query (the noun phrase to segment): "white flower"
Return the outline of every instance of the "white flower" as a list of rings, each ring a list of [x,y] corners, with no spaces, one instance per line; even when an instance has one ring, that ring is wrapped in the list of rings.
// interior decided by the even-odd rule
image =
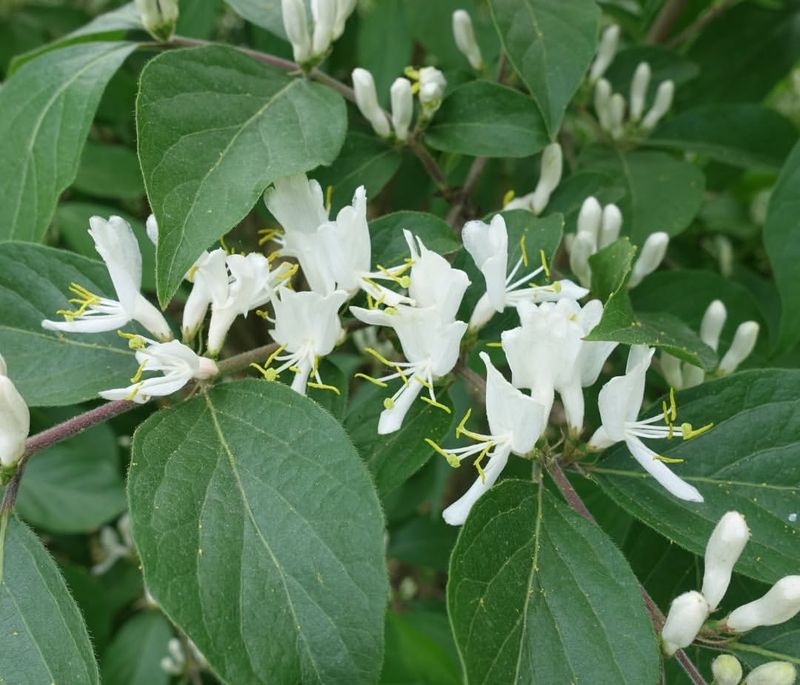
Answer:
[[[395,80],[392,85],[390,91],[392,111],[392,123],[397,139],[403,141],[407,139],[410,125],[413,117],[414,109],[412,86],[408,79],[400,77]]]
[[[333,39],[336,40],[343,34],[346,22],[349,17],[356,8],[357,0],[336,0],[336,5],[337,9],[333,33]]]
[[[226,253],[223,249],[219,248],[209,252],[204,252],[186,275],[186,280],[192,282],[193,286],[184,306],[182,324],[182,335],[184,342],[192,340],[201,326],[211,302],[221,304],[228,296],[228,274],[226,266]]]
[[[674,599],[671,605],[662,630],[662,645],[664,653],[668,656],[673,655],[677,650],[689,646],[694,640],[708,617],[710,612],[708,604],[702,594],[692,591],[683,594]]]
[[[388,118],[378,102],[375,84],[372,74],[368,70],[361,68],[355,68],[352,73],[352,78],[356,103],[361,113],[370,123],[376,133],[383,138],[389,137],[391,130]]]
[[[800,575],[782,577],[767,593],[760,598],[737,608],[723,621],[732,632],[744,632],[760,626],[770,626],[786,622],[795,616],[800,610]]]
[[[458,467],[462,460],[476,456],[472,464],[479,470],[479,476],[466,493],[443,511],[443,518],[450,525],[462,525],[474,503],[494,484],[504,468],[511,453],[522,456],[530,452],[546,427],[547,417],[544,405],[513,387],[492,364],[486,353],[480,353],[487,370],[486,395],[486,412],[490,434],[481,434],[470,431],[465,428],[470,412],[466,414],[456,431],[456,435],[464,434],[478,443],[467,447],[444,450],[431,440],[426,440],[435,450],[446,457],[451,466]],[[480,464],[487,456],[488,460],[485,467]]]
[[[729,349],[721,361],[716,372],[723,375],[734,372],[738,367],[751,353],[755,346],[759,331],[759,325],[753,321],[750,321],[740,324],[735,333],[734,338]]]
[[[675,428],[676,411],[674,401],[660,413],[647,419],[636,420],[644,398],[646,373],[654,351],[644,346],[631,346],[625,375],[616,377],[607,382],[600,391],[598,402],[602,425],[590,439],[589,446],[593,449],[604,449],[618,442],[624,441],[633,456],[665,489],[678,498],[689,501],[702,502],[703,498],[697,489],[680,478],[669,469],[663,458],[645,444],[641,438],[668,438],[678,434],[686,440],[708,429],[704,426],[695,432],[688,423]],[[662,421],[666,425],[656,425]]]
[[[136,350],[136,359],[139,364],[137,372],[131,379],[132,385],[125,388],[107,390],[99,393],[106,400],[127,400],[139,403],[145,403],[153,397],[169,395],[181,389],[192,379],[204,380],[210,378],[219,372],[213,360],[199,356],[188,347],[177,341],[161,343],[139,336],[126,334],[131,348]],[[141,376],[146,372],[158,372],[162,374],[144,379]]]
[[[660,120],[670,109],[674,95],[675,88],[673,80],[668,80],[661,83],[658,88],[655,96],[654,103],[649,111],[645,116],[641,123],[642,128],[649,130],[655,127]]]
[[[329,354],[343,334],[338,311],[347,298],[347,294],[341,290],[325,295],[310,291],[297,292],[281,287],[274,301],[275,325],[270,334],[279,347],[270,357],[264,367],[257,367],[268,380],[273,380],[287,368],[295,373],[291,388],[301,394],[305,394],[307,386],[340,392],[335,387],[323,384],[318,369],[319,358]],[[276,368],[269,367],[273,361],[281,362]],[[313,375],[314,381],[308,382]]]
[[[739,512],[732,511],[726,513],[720,520],[714,529],[708,541],[705,552],[705,568],[702,588],[701,592],[708,602],[711,612],[716,609],[728,588],[734,566],[741,554],[750,536],[750,532],[743,516]]]
[[[170,40],[174,34],[179,14],[178,0],[135,0],[135,4],[145,29],[152,35],[159,40],[166,42]]]
[[[100,529],[98,540],[102,559],[96,564],[92,566],[91,571],[93,575],[101,575],[109,571],[119,559],[130,557],[134,549],[132,540],[129,514],[127,512],[122,515],[117,523],[116,528],[111,526],[105,526]]]
[[[162,314],[140,293],[142,264],[138,243],[130,226],[124,219],[113,215],[108,221],[94,215],[91,219],[89,233],[93,239],[97,251],[105,263],[117,296],[117,300],[102,298],[76,283],[71,284],[70,291],[77,296],[69,301],[79,307],[75,310],[61,310],[56,313],[64,315],[65,321],[44,320],[41,325],[46,329],[74,333],[93,333],[115,330],[123,327],[132,320],[136,320],[157,338],[167,340],[172,339],[172,333]]]
[[[619,39],[620,29],[618,25],[611,25],[603,31],[600,39],[596,58],[592,64],[589,77],[590,83],[597,81],[605,72],[613,60],[616,53]]]
[[[641,117],[644,109],[647,92],[651,76],[651,68],[647,62],[641,62],[637,67],[633,76],[630,88],[630,121],[637,122]]]
[[[481,51],[475,37],[471,18],[468,12],[464,10],[456,10],[452,16],[452,27],[455,43],[459,50],[467,59],[473,69],[480,70],[483,66],[483,61]]]
[[[648,236],[634,265],[627,286],[630,288],[636,287],[645,277],[656,270],[665,257],[669,242],[669,235],[664,232],[655,232]]]
[[[581,308],[575,301],[564,299],[554,303],[533,304],[521,301],[517,306],[522,326],[501,333],[501,343],[512,372],[512,382],[516,387],[531,389],[533,397],[544,404],[548,416],[552,407],[555,391],[560,394],[568,424],[573,431],[579,432],[583,426],[584,403],[582,388],[595,383],[603,364],[617,343],[591,342],[582,340],[597,323],[602,315],[602,304],[595,299]]]
[[[602,129],[606,130],[610,130],[612,88],[610,82],[603,78],[600,78],[595,85],[593,102],[597,118]]]
[[[421,116],[423,120],[429,120],[439,108],[441,105],[447,82],[442,72],[434,67],[423,67],[417,72],[418,80],[418,95],[422,109]]]
[[[207,346],[208,352],[212,355],[217,355],[221,349],[228,331],[238,315],[246,316],[249,311],[272,301],[277,287],[292,276],[293,270],[288,263],[282,263],[274,270],[270,269],[269,261],[264,255],[257,253],[250,253],[246,255],[231,254],[226,257],[226,264],[230,274],[230,281],[226,283],[225,294],[219,293],[217,299],[212,300]]]
[[[795,666],[789,662],[781,661],[772,661],[759,666],[749,673],[743,684],[744,685],[793,685],[797,677],[797,672]]]
[[[28,407],[14,384],[7,376],[7,368],[3,358],[0,354],[0,465],[5,468],[15,466],[25,451],[25,442],[28,436],[30,428],[30,419]]]
[[[613,204],[608,204],[603,208],[594,196],[589,196],[583,202],[578,216],[576,233],[567,244],[569,255],[570,268],[584,287],[590,287],[592,274],[589,258],[597,252],[613,242],[618,238],[621,228],[623,219],[619,208]]]
[[[313,23],[312,50],[314,56],[321,56],[325,54],[333,41],[333,34],[337,11],[337,4],[336,0],[312,0],[311,5]]]
[[[537,276],[549,272],[542,252],[542,266],[515,280],[520,267],[529,265],[523,237],[521,244],[522,255],[507,276],[508,248],[508,237],[506,224],[502,215],[498,214],[492,218],[490,225],[478,220],[466,222],[462,230],[462,239],[465,247],[484,276],[487,291],[477,303],[470,319],[470,330],[477,330],[487,323],[493,314],[522,301],[538,302],[555,301],[562,298],[579,299],[589,291],[568,280],[557,281],[545,286],[528,283]]]
[[[540,176],[536,187],[533,192],[519,198],[512,199],[504,203],[504,209],[508,210],[515,209],[525,209],[532,212],[537,216],[543,212],[549,202],[550,197],[560,182],[563,169],[563,156],[561,146],[557,143],[552,143],[543,149],[540,165]]]
[[[743,674],[742,667],[738,659],[731,655],[724,654],[715,658],[712,664],[712,673],[714,677],[714,685],[739,685]]]
[[[308,62],[312,56],[312,40],[308,29],[307,18],[304,0],[281,0],[282,15],[284,28],[288,39],[292,46],[294,59],[300,64]]]

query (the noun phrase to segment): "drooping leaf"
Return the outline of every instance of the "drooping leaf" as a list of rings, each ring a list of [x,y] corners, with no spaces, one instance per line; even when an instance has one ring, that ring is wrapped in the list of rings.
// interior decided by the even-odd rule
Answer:
[[[170,676],[161,668],[160,660],[168,655],[167,644],[174,634],[171,626],[164,616],[156,611],[147,611],[135,615],[123,625],[105,652],[101,662],[103,682],[116,685],[167,685],[170,681]]]
[[[222,385],[171,410],[159,412],[146,421],[135,433],[129,483],[129,497],[134,535],[149,590],[170,618],[192,639],[223,681],[246,685],[250,683],[372,683],[377,679],[383,652],[383,612],[388,590],[383,555],[383,516],[370,477],[343,429],[326,411],[280,384],[250,380]]]
[[[268,184],[277,178],[303,172],[334,161],[345,139],[346,113],[343,98],[328,88],[287,74],[258,62],[234,48],[216,46],[169,51],[150,61],[143,70],[137,107],[137,123],[139,154],[148,197],[159,226],[159,243],[157,251],[157,281],[161,304],[166,304],[201,251],[247,216]]]
[[[531,482],[507,480],[494,487],[477,502],[464,525],[452,557],[448,585],[448,607],[467,682],[564,684],[572,682],[654,683],[658,681],[659,659],[655,638],[637,582],[624,557],[599,527],[586,521]]]
[[[58,196],[75,178],[80,158],[95,111],[107,82],[134,48],[134,43],[106,42],[73,45],[45,54],[23,66],[0,90],[0,155],[5,167],[4,181],[0,186],[0,239],[41,240],[54,212]]]
[[[5,532],[0,580],[0,624],[3,636],[3,646],[0,650],[0,676],[6,682],[16,685],[38,685],[42,683],[68,683],[78,685],[93,685],[99,683],[99,676],[90,640],[83,620],[53,560],[33,532],[12,516]]]

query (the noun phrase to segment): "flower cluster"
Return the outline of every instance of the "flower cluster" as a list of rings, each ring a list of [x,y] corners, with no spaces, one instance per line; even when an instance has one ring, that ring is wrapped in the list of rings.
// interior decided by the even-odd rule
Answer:
[[[742,682],[743,673],[742,664],[733,656],[726,653],[715,658],[712,664],[712,673],[714,677],[714,685],[770,685],[793,685],[797,677],[797,670],[792,663],[784,661],[773,661],[762,664],[751,671]]]
[[[292,46],[295,61],[304,67],[312,66],[322,61],[327,56],[334,41],[342,35],[347,20],[356,7],[356,0],[311,0],[312,26],[310,31],[306,10],[305,0],[281,0],[281,6],[284,28],[287,37]]]

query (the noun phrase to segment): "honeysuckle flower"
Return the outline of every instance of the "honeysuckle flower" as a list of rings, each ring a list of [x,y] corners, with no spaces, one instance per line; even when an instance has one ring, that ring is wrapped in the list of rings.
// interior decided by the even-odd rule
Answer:
[[[466,414],[456,430],[456,436],[464,435],[476,441],[476,444],[466,447],[445,450],[431,440],[425,441],[447,459],[451,466],[458,467],[464,459],[474,458],[473,463],[480,475],[465,494],[443,511],[443,518],[450,525],[462,525],[474,503],[494,484],[507,463],[510,454],[525,455],[531,451],[544,430],[547,422],[546,408],[539,402],[523,393],[506,380],[492,364],[486,353],[479,353],[485,365],[487,374],[485,403],[489,434],[482,434],[471,431],[465,427],[471,411]],[[482,462],[489,457],[484,468]]]
[[[633,76],[630,89],[630,118],[632,122],[637,122],[643,114],[647,92],[651,76],[651,69],[648,63],[642,61],[637,67]]]
[[[182,642],[176,638],[171,638],[167,644],[168,656],[163,657],[160,661],[160,666],[163,671],[172,675],[184,675],[187,671],[187,651]],[[187,638],[186,645],[191,655],[191,659],[197,668],[204,670],[208,668],[208,662],[193,642]]]
[[[624,134],[624,126],[626,103],[625,98],[620,94],[616,93],[611,96],[609,103],[608,119],[609,125],[609,132],[614,139],[620,139]]]
[[[665,257],[669,242],[669,235],[664,232],[656,232],[651,234],[647,237],[638,257],[634,264],[628,283],[628,288],[636,287],[645,277],[656,270]]]
[[[641,125],[643,129],[648,130],[654,128],[664,115],[668,112],[671,107],[674,95],[675,88],[673,80],[668,80],[659,84],[652,107],[642,120]]]
[[[163,42],[168,42],[174,34],[179,14],[178,0],[135,0],[135,6],[139,13],[144,28],[156,39]]]
[[[10,468],[15,466],[24,453],[26,440],[30,429],[30,419],[29,410],[24,400],[14,384],[7,375],[7,365],[0,354],[0,465],[4,468]]]
[[[127,400],[139,403],[145,403],[153,397],[167,396],[181,389],[192,379],[203,380],[209,379],[219,372],[214,360],[199,356],[187,346],[177,341],[158,342],[137,335],[121,334],[129,340],[130,347],[136,351],[136,359],[139,364],[137,372],[131,379],[131,386],[99,392],[100,396],[108,400]],[[161,374],[143,379],[145,372],[156,372]]]
[[[743,675],[742,665],[733,655],[724,654],[715,658],[712,663],[712,673],[714,677],[714,685],[739,685]]]
[[[563,298],[579,300],[589,292],[566,279],[543,285],[536,285],[530,282],[542,273],[549,277],[545,254],[541,252],[541,266],[522,277],[516,277],[520,268],[529,264],[524,239],[520,243],[522,255],[508,274],[508,237],[506,224],[502,215],[496,214],[489,224],[478,220],[466,222],[462,230],[462,238],[464,245],[484,277],[487,291],[478,301],[473,311],[469,324],[471,330],[477,330],[487,323],[494,314],[523,301],[537,302],[554,301]]]
[[[711,611],[716,609],[728,588],[734,566],[741,554],[750,536],[750,532],[743,516],[739,512],[732,511],[726,513],[720,520],[714,529],[708,541],[705,552],[705,563],[703,583],[701,591],[708,603]]]
[[[753,321],[748,321],[739,325],[734,335],[734,338],[729,349],[721,360],[717,370],[718,374],[725,375],[734,372],[738,367],[751,353],[755,346],[759,331],[759,325]]]
[[[337,388],[323,383],[318,370],[319,359],[329,354],[344,333],[337,313],[347,298],[347,293],[339,291],[324,295],[311,291],[296,292],[281,286],[273,303],[275,314],[275,327],[269,331],[273,339],[279,346],[263,366],[254,365],[267,380],[274,380],[287,369],[295,373],[291,387],[298,393],[305,394],[307,386],[339,392]],[[272,367],[273,362],[278,362],[277,367]]]
[[[797,678],[797,673],[796,668],[792,663],[784,661],[772,661],[759,666],[749,673],[743,684],[744,685],[793,685]]]
[[[194,338],[203,322],[209,307],[213,302],[220,306],[228,298],[229,280],[226,264],[227,253],[223,249],[219,248],[209,252],[204,252],[186,275],[186,280],[194,284],[184,306],[182,322],[182,336],[185,343]]]
[[[94,215],[90,220],[89,234],[94,241],[96,250],[105,263],[117,296],[117,300],[100,297],[77,283],[71,283],[69,290],[76,296],[69,301],[78,307],[74,310],[59,310],[65,321],[46,320],[41,323],[44,329],[73,333],[94,333],[120,329],[134,319],[160,340],[171,340],[172,333],[161,312],[140,293],[142,265],[138,243],[129,223],[117,216],[111,216],[108,221]]]
[[[408,79],[400,77],[395,80],[392,85],[390,90],[392,113],[392,123],[395,135],[398,140],[403,141],[407,139],[410,125],[413,117],[414,107],[412,85]]]
[[[612,87],[609,81],[603,78],[599,78],[595,85],[593,101],[596,115],[600,125],[603,130],[611,130],[611,109]]]
[[[282,16],[284,28],[288,39],[292,46],[294,60],[300,64],[304,64],[310,61],[312,56],[312,39],[308,27],[305,4],[304,0],[281,0]]]
[[[102,575],[112,568],[117,561],[131,556],[134,549],[131,531],[130,517],[127,512],[120,517],[115,527],[111,526],[105,526],[101,528],[98,537],[101,558],[99,562],[92,566],[91,571],[93,575]]]
[[[783,577],[773,585],[767,593],[760,598],[735,609],[724,621],[727,628],[734,632],[744,632],[760,626],[769,626],[783,623],[793,618],[800,610],[800,575]]]
[[[482,69],[483,65],[483,61],[480,48],[475,37],[471,17],[467,11],[461,9],[455,11],[452,16],[452,27],[455,43],[459,50],[467,59],[472,68],[478,70]]]
[[[643,442],[642,438],[668,438],[679,436],[688,439],[706,431],[710,425],[694,431],[688,422],[676,427],[677,410],[671,394],[670,406],[664,404],[662,412],[648,419],[636,420],[644,398],[645,378],[654,350],[637,344],[630,349],[625,375],[613,378],[604,385],[599,394],[598,403],[602,424],[589,441],[590,449],[604,449],[618,442],[624,442],[633,456],[652,477],[674,496],[687,501],[702,502],[704,498],[696,488],[683,480],[670,470],[666,462],[673,461],[659,455]]]
[[[599,250],[614,242],[618,238],[623,220],[622,215],[618,207],[613,204],[609,204],[604,207],[592,196],[588,196],[582,204],[577,221],[577,230],[574,236],[566,243],[569,254],[570,268],[584,287],[590,287],[592,274],[589,258]]]
[[[391,132],[390,124],[386,114],[378,102],[375,84],[372,74],[368,70],[361,68],[355,68],[352,73],[352,79],[356,103],[360,112],[370,123],[373,129],[379,136],[386,138],[390,136]]]
[[[620,29],[618,25],[609,25],[603,32],[598,46],[597,55],[590,69],[589,80],[591,84],[597,81],[605,72],[613,60],[617,49],[620,33]]]
[[[312,0],[311,7],[313,24],[312,41],[312,51],[314,56],[325,55],[333,40],[334,25],[336,21],[337,7],[337,0]]]
[[[563,156],[561,146],[557,143],[552,143],[543,149],[540,165],[540,176],[536,187],[533,192],[518,198],[514,198],[513,191],[508,193],[504,206],[504,210],[525,209],[532,212],[538,216],[546,207],[553,192],[560,182],[563,169]]]
[[[417,81],[416,86],[421,108],[420,118],[423,123],[429,121],[441,105],[446,87],[447,82],[442,72],[434,67],[423,67],[417,71],[413,69],[406,69],[406,75]]]
[[[708,604],[703,595],[695,591],[691,591],[683,594],[674,599],[671,605],[662,630],[662,649],[667,656],[671,656],[679,649],[685,648],[693,642],[709,615],[710,611]]]
[[[515,387],[530,389],[533,397],[543,404],[549,416],[556,390],[560,395],[569,427],[574,432],[579,432],[583,426],[584,404],[582,389],[596,382],[603,364],[617,344],[582,340],[600,320],[603,305],[596,299],[582,307],[573,300],[563,299],[556,302],[537,305],[523,301],[517,305],[521,326],[501,333],[501,344],[512,372],[512,382]]]

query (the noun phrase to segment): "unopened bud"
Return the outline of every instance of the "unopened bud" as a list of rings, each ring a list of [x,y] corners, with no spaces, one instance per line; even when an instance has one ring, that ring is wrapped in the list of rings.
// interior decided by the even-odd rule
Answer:
[[[600,40],[596,57],[590,69],[590,82],[595,82],[603,75],[613,60],[617,49],[619,39],[620,29],[618,25],[611,25],[603,32]]]
[[[585,235],[591,241],[593,252],[597,250],[602,221],[602,207],[595,197],[589,196],[584,201],[579,212],[577,222],[577,231],[579,235]]]
[[[714,659],[712,663],[712,673],[714,677],[714,685],[739,685],[742,678],[743,672],[740,662],[733,655],[723,654]]]
[[[424,67],[419,70],[419,97],[425,118],[429,119],[440,107],[447,83],[446,79],[441,71],[433,67]]]
[[[595,253],[594,244],[590,236],[586,233],[580,232],[576,234],[571,242],[569,256],[569,263],[572,271],[584,287],[590,287],[592,271],[589,262],[589,258]]]
[[[551,195],[560,182],[563,169],[563,158],[561,146],[557,143],[552,143],[544,148],[541,159],[540,170],[540,176],[532,198],[533,214],[538,215],[544,210],[548,203]]]
[[[390,88],[392,113],[392,122],[396,137],[401,141],[406,140],[413,115],[414,109],[413,96],[411,84],[407,79],[400,77],[395,80]]]
[[[724,620],[728,628],[735,632],[744,632],[759,626],[767,626],[779,624],[792,619],[800,610],[800,576],[795,575],[782,578],[762,597],[736,609]]]
[[[7,376],[7,367],[4,359],[0,355],[0,465],[5,468],[14,467],[25,451],[25,444],[30,428],[30,417],[27,405],[12,381]]]
[[[624,133],[624,120],[626,104],[624,97],[620,94],[616,93],[611,96],[609,107],[608,122],[608,129],[611,135],[614,139],[618,139],[622,137]]]
[[[759,332],[759,324],[753,321],[749,321],[740,324],[735,333],[733,340],[729,349],[720,362],[718,369],[718,373],[723,374],[733,373],[738,367],[751,353],[755,346]]]
[[[686,363],[683,366],[683,373],[684,389],[695,387],[704,382],[706,373],[702,368]]]
[[[153,245],[157,246],[158,242],[158,225],[154,214],[150,214],[146,221],[146,233],[149,239]]]
[[[728,588],[734,566],[741,554],[750,536],[750,532],[743,516],[739,512],[732,511],[727,513],[720,519],[709,538],[705,552],[705,565],[703,583],[701,592],[708,602],[711,612],[716,609]]]
[[[665,379],[670,386],[676,390],[680,390],[684,388],[684,384],[681,360],[665,352],[660,355],[661,369]]]
[[[334,24],[333,37],[334,40],[338,39],[344,31],[347,20],[354,10],[358,0],[336,0],[336,15]]]
[[[642,121],[642,127],[647,130],[654,128],[658,122],[670,109],[674,95],[674,83],[670,79],[661,83],[658,87],[652,107]]]
[[[630,91],[630,117],[631,121],[635,122],[639,120],[643,113],[647,92],[651,76],[651,70],[648,63],[642,62],[637,66],[632,79]]]
[[[477,70],[482,68],[483,62],[480,48],[476,40],[474,32],[471,18],[468,12],[464,10],[457,10],[453,13],[452,20],[452,27],[455,42],[459,50],[467,59],[472,67]]]
[[[782,661],[773,661],[761,665],[749,673],[743,684],[744,685],[792,685],[796,682],[797,674],[796,669],[794,665],[788,662]]]
[[[308,62],[312,56],[312,43],[308,28],[306,11],[304,0],[281,0],[282,13],[284,29],[293,49],[294,60],[301,64]]]
[[[144,28],[156,39],[165,42],[169,41],[174,34],[179,15],[178,0],[135,0],[135,6],[139,13]]]
[[[664,232],[657,232],[649,235],[643,245],[639,256],[635,263],[627,287],[632,288],[639,284],[645,277],[656,270],[663,260],[665,256],[669,242],[669,235]]]
[[[333,41],[333,33],[337,10],[337,0],[312,0],[311,5],[313,24],[312,53],[315,57],[325,54]]]
[[[364,68],[355,68],[352,73],[352,78],[356,103],[361,113],[370,123],[377,134],[382,137],[389,137],[391,130],[387,116],[378,103],[375,84],[371,73]]]
[[[611,106],[612,88],[610,83],[605,79],[601,78],[596,82],[594,93],[594,105],[596,114],[601,127],[605,130],[610,130],[611,126],[611,115],[610,110]]]
[[[700,339],[707,345],[716,351],[718,348],[719,339],[727,317],[727,311],[724,304],[719,300],[715,300],[710,303],[705,312],[700,327]]]
[[[615,204],[608,204],[603,208],[602,219],[598,244],[598,249],[601,249],[617,240],[620,233],[623,221],[622,213]]]
[[[662,647],[665,654],[671,657],[677,650],[688,646],[692,643],[702,627],[710,612],[708,604],[701,593],[694,591],[683,594],[674,599],[670,607],[662,632]]]

